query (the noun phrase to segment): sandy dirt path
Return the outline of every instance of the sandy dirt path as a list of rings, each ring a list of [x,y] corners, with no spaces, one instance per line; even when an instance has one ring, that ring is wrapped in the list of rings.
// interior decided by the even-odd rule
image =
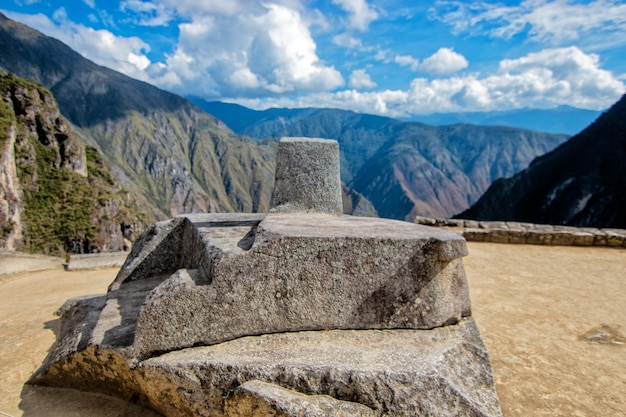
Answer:
[[[469,242],[468,246],[470,254],[464,261],[469,283],[474,316],[491,356],[496,386],[504,413],[506,417],[579,416],[626,416],[626,345],[593,343],[583,337],[603,325],[608,325],[607,334],[618,332],[608,339],[623,344],[626,327],[626,250],[611,248],[556,247],[507,245]]]
[[[590,331],[600,329],[596,336],[609,335],[608,339],[620,344],[626,329],[626,249],[502,245],[469,242],[470,255],[464,260],[469,283],[474,315],[491,356],[498,393],[505,417],[539,416],[626,416],[626,345],[594,343],[582,337]],[[54,330],[58,323],[53,313],[68,298],[81,295],[104,293],[116,274],[114,268],[96,271],[68,272],[61,270],[34,272],[11,276],[0,281],[0,415],[20,416],[153,417],[153,412],[109,397],[66,390],[22,385],[41,363],[55,339]]]

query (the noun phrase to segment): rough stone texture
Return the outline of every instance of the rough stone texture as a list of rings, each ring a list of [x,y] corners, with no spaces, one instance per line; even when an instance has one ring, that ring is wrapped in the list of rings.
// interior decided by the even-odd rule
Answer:
[[[28,254],[21,252],[10,251],[2,249],[0,249],[0,280],[4,277],[14,274],[30,271],[35,271],[57,269],[63,268],[63,258],[42,255]]]
[[[334,140],[301,138],[282,138],[278,145],[274,192],[271,206],[273,210],[284,212],[309,211],[341,215],[343,211],[343,206],[340,177],[340,164],[338,143]]]
[[[300,330],[408,328],[426,329],[453,323],[470,314],[469,294],[460,257],[466,254],[465,241],[455,234],[396,221],[308,213],[304,214],[271,214],[257,226],[253,236],[249,236],[250,228],[215,227],[200,231],[210,268],[210,278],[203,283],[199,282],[200,273],[194,270],[180,270],[154,289],[146,299],[138,318],[134,341],[134,347],[139,357],[195,345],[221,343],[241,336]],[[237,244],[247,238],[255,240],[247,251]],[[208,222],[212,215],[206,215],[205,221],[198,215],[189,227]],[[216,241],[218,235],[224,240]]]
[[[550,232],[539,229],[537,230],[529,230],[527,236],[526,243],[530,244],[547,245],[552,244],[552,233]]]
[[[225,402],[239,385],[255,378],[309,395],[328,395],[340,401],[356,402],[374,410],[376,415],[476,415],[483,416],[500,415],[486,352],[471,318],[467,286],[460,257],[466,254],[465,240],[453,233],[398,221],[319,214],[273,214],[259,222],[259,216],[241,215],[194,214],[162,223],[139,240],[106,296],[72,300],[60,310],[64,320],[58,342],[40,370],[31,378],[33,383],[97,391],[144,403],[167,416],[224,415]],[[302,331],[330,329],[362,329],[364,330]],[[171,276],[167,271],[179,267]]]
[[[19,245],[23,237],[22,223],[23,201],[23,192],[18,177],[15,156],[16,128],[13,123],[9,128],[7,132],[2,132],[2,135],[6,135],[6,139],[0,141],[0,248],[11,250],[15,250]]]
[[[469,220],[456,220],[452,222],[446,219],[437,219],[425,217],[416,217],[415,222],[424,225],[432,225],[440,227],[449,227],[461,234],[469,241],[500,243],[575,246],[597,246],[626,247],[626,230],[620,229],[599,229],[592,227],[574,227],[570,226],[535,224],[520,222],[499,222],[493,221],[489,222]]]
[[[228,417],[264,417],[268,416],[285,417],[293,416],[314,417],[340,416],[345,417],[375,417],[373,410],[361,404],[345,401],[339,401],[327,395],[308,395],[284,388],[278,385],[268,383],[257,380],[252,380],[239,386],[232,397],[226,402],[225,413]]]
[[[578,246],[593,246],[594,242],[594,236],[592,233],[575,231],[572,234],[574,238],[573,243],[573,245]]]
[[[404,222],[341,215],[341,192],[336,141],[292,139],[282,141],[284,162],[275,175],[284,177],[276,195],[276,206],[268,215],[190,214],[156,224],[138,240],[106,295],[69,300],[58,312],[63,317],[59,340],[40,369],[30,378],[32,383],[99,391],[147,405],[167,416],[350,416],[501,416],[486,350],[470,314],[470,300],[461,257],[468,254],[464,239],[455,233]]]
[[[490,241],[494,243],[509,243],[509,230],[505,229],[492,229],[489,234],[490,237]]]
[[[508,232],[508,242],[506,243],[519,244],[526,244],[527,242],[528,231],[524,229],[510,229]]]
[[[506,229],[508,228],[506,222],[500,221],[481,221],[479,222],[479,226],[480,228],[489,229]]]
[[[555,230],[552,234],[552,240],[551,244],[553,245],[572,246],[575,240],[573,234],[569,231],[559,230]]]
[[[128,257],[128,252],[106,252],[104,253],[76,255],[70,255],[69,261],[65,266],[66,270],[74,271],[90,269],[121,267]]]
[[[185,415],[204,416],[225,416],[225,403],[239,385],[252,380],[260,380],[309,395],[329,395],[339,400],[359,403],[372,409],[377,416],[501,416],[491,376],[488,355],[472,319],[464,319],[459,324],[427,331],[407,330],[302,332],[242,338],[214,346],[177,351],[142,362],[138,368],[144,380],[150,380],[154,389],[162,395],[150,395],[154,402],[151,406],[167,415],[174,415],[175,410],[187,410]]]
[[[606,236],[606,245],[612,247],[616,247],[625,246],[626,242],[626,231],[619,229],[602,229],[602,231]]]
[[[238,396],[241,385],[254,380],[274,384],[301,394],[330,396],[339,401],[354,403],[372,409],[375,416],[502,416],[492,378],[489,357],[473,320],[466,317],[456,324],[430,330],[341,330],[287,333],[246,337],[211,346],[186,349],[155,357],[130,367],[117,350],[89,345],[80,353],[62,357],[58,365],[31,382],[102,392],[147,405],[166,416],[232,416],[241,400],[245,408],[249,401]],[[86,314],[93,310],[75,304],[69,308]],[[91,307],[100,302],[95,298],[87,300]],[[284,414],[295,417],[303,414]]]
[[[488,241],[489,236],[489,232],[485,229],[473,228],[467,228],[463,230],[463,234],[464,238],[470,241],[476,241],[481,242]]]

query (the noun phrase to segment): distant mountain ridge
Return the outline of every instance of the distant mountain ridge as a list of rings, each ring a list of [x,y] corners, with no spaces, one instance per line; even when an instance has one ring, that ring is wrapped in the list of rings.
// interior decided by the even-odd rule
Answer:
[[[626,128],[626,94],[591,125],[551,152],[534,160],[529,167],[512,177],[497,180],[471,208],[461,213],[459,217],[487,220],[512,220],[528,222],[580,226],[626,228]]]
[[[339,140],[342,162],[342,179],[353,189],[362,194],[373,203],[381,217],[411,220],[416,216],[448,217],[466,209],[477,200],[493,181],[503,176],[510,176],[527,166],[532,159],[553,149],[567,139],[568,135],[557,135],[500,126],[482,126],[468,125],[432,126],[415,122],[405,122],[384,117],[333,109],[272,109],[256,111],[238,105],[204,101],[197,98],[191,98],[199,106],[222,120],[237,132],[258,139],[292,136],[307,136]]]
[[[601,115],[601,111],[581,109],[563,105],[550,109],[521,109],[505,111],[453,113],[437,113],[421,116],[417,115],[405,120],[416,121],[433,125],[470,124],[494,126],[505,126],[550,133],[574,135],[585,128]]]
[[[435,113],[427,115],[417,115],[406,118],[396,119],[402,122],[417,122],[437,126],[441,126],[457,124],[468,124],[488,126],[503,126],[548,133],[573,135],[584,129],[601,115],[602,111],[575,108],[570,106],[563,105],[550,109],[522,109],[505,111],[450,113]],[[205,101],[200,98],[191,96],[189,99],[211,114],[216,116],[236,132],[243,132],[251,126],[258,124],[263,120],[270,120],[285,114],[300,114],[305,117],[308,112],[313,112],[320,109],[311,108],[301,109],[273,108],[262,111],[253,110],[237,104],[215,101]]]
[[[264,211],[268,209],[273,184],[274,144],[248,140],[234,134],[221,121],[203,111],[185,99],[88,61],[65,45],[34,30],[11,20],[0,14],[0,69],[37,81],[53,92],[62,112],[75,127],[82,140],[101,151],[115,176],[135,195],[143,209],[159,218],[167,218],[182,212],[203,211]]]
[[[404,122],[383,117],[329,109],[276,109],[260,112],[230,105],[222,114],[211,108],[212,116],[187,100],[87,61],[65,45],[0,15],[0,68],[42,81],[57,97],[61,111],[72,123],[81,139],[101,151],[116,178],[135,195],[143,210],[159,218],[169,217],[183,212],[212,211],[262,212],[268,210],[272,191],[275,148],[277,138],[284,136],[304,136],[337,139],[340,144],[343,181],[349,186],[344,197],[352,199],[348,206],[370,213],[378,212],[380,216],[411,220],[417,215],[448,217],[469,207],[493,181],[501,176],[510,176],[527,166],[532,159],[554,148],[566,140],[567,136],[503,127],[460,125],[437,127],[415,122]],[[373,202],[374,208],[363,205],[360,195]]]

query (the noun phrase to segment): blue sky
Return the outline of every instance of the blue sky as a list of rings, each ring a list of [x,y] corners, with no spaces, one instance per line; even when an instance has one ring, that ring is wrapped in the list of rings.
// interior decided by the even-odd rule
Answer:
[[[207,99],[236,102],[253,108],[284,107],[333,107],[397,117],[439,112],[488,111],[524,108],[548,108],[561,105],[600,110],[608,107],[626,93],[626,2],[616,0],[441,1],[355,0],[4,0],[0,9],[5,15],[61,40],[90,60],[181,95],[197,95]]]

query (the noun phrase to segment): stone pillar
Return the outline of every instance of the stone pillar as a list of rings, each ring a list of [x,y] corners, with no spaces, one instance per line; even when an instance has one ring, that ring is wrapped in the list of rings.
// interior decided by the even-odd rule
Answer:
[[[275,187],[270,211],[285,212],[312,211],[339,215],[343,214],[343,207],[340,176],[340,168],[339,147],[337,141],[314,138],[282,138],[278,146],[275,175]]]

